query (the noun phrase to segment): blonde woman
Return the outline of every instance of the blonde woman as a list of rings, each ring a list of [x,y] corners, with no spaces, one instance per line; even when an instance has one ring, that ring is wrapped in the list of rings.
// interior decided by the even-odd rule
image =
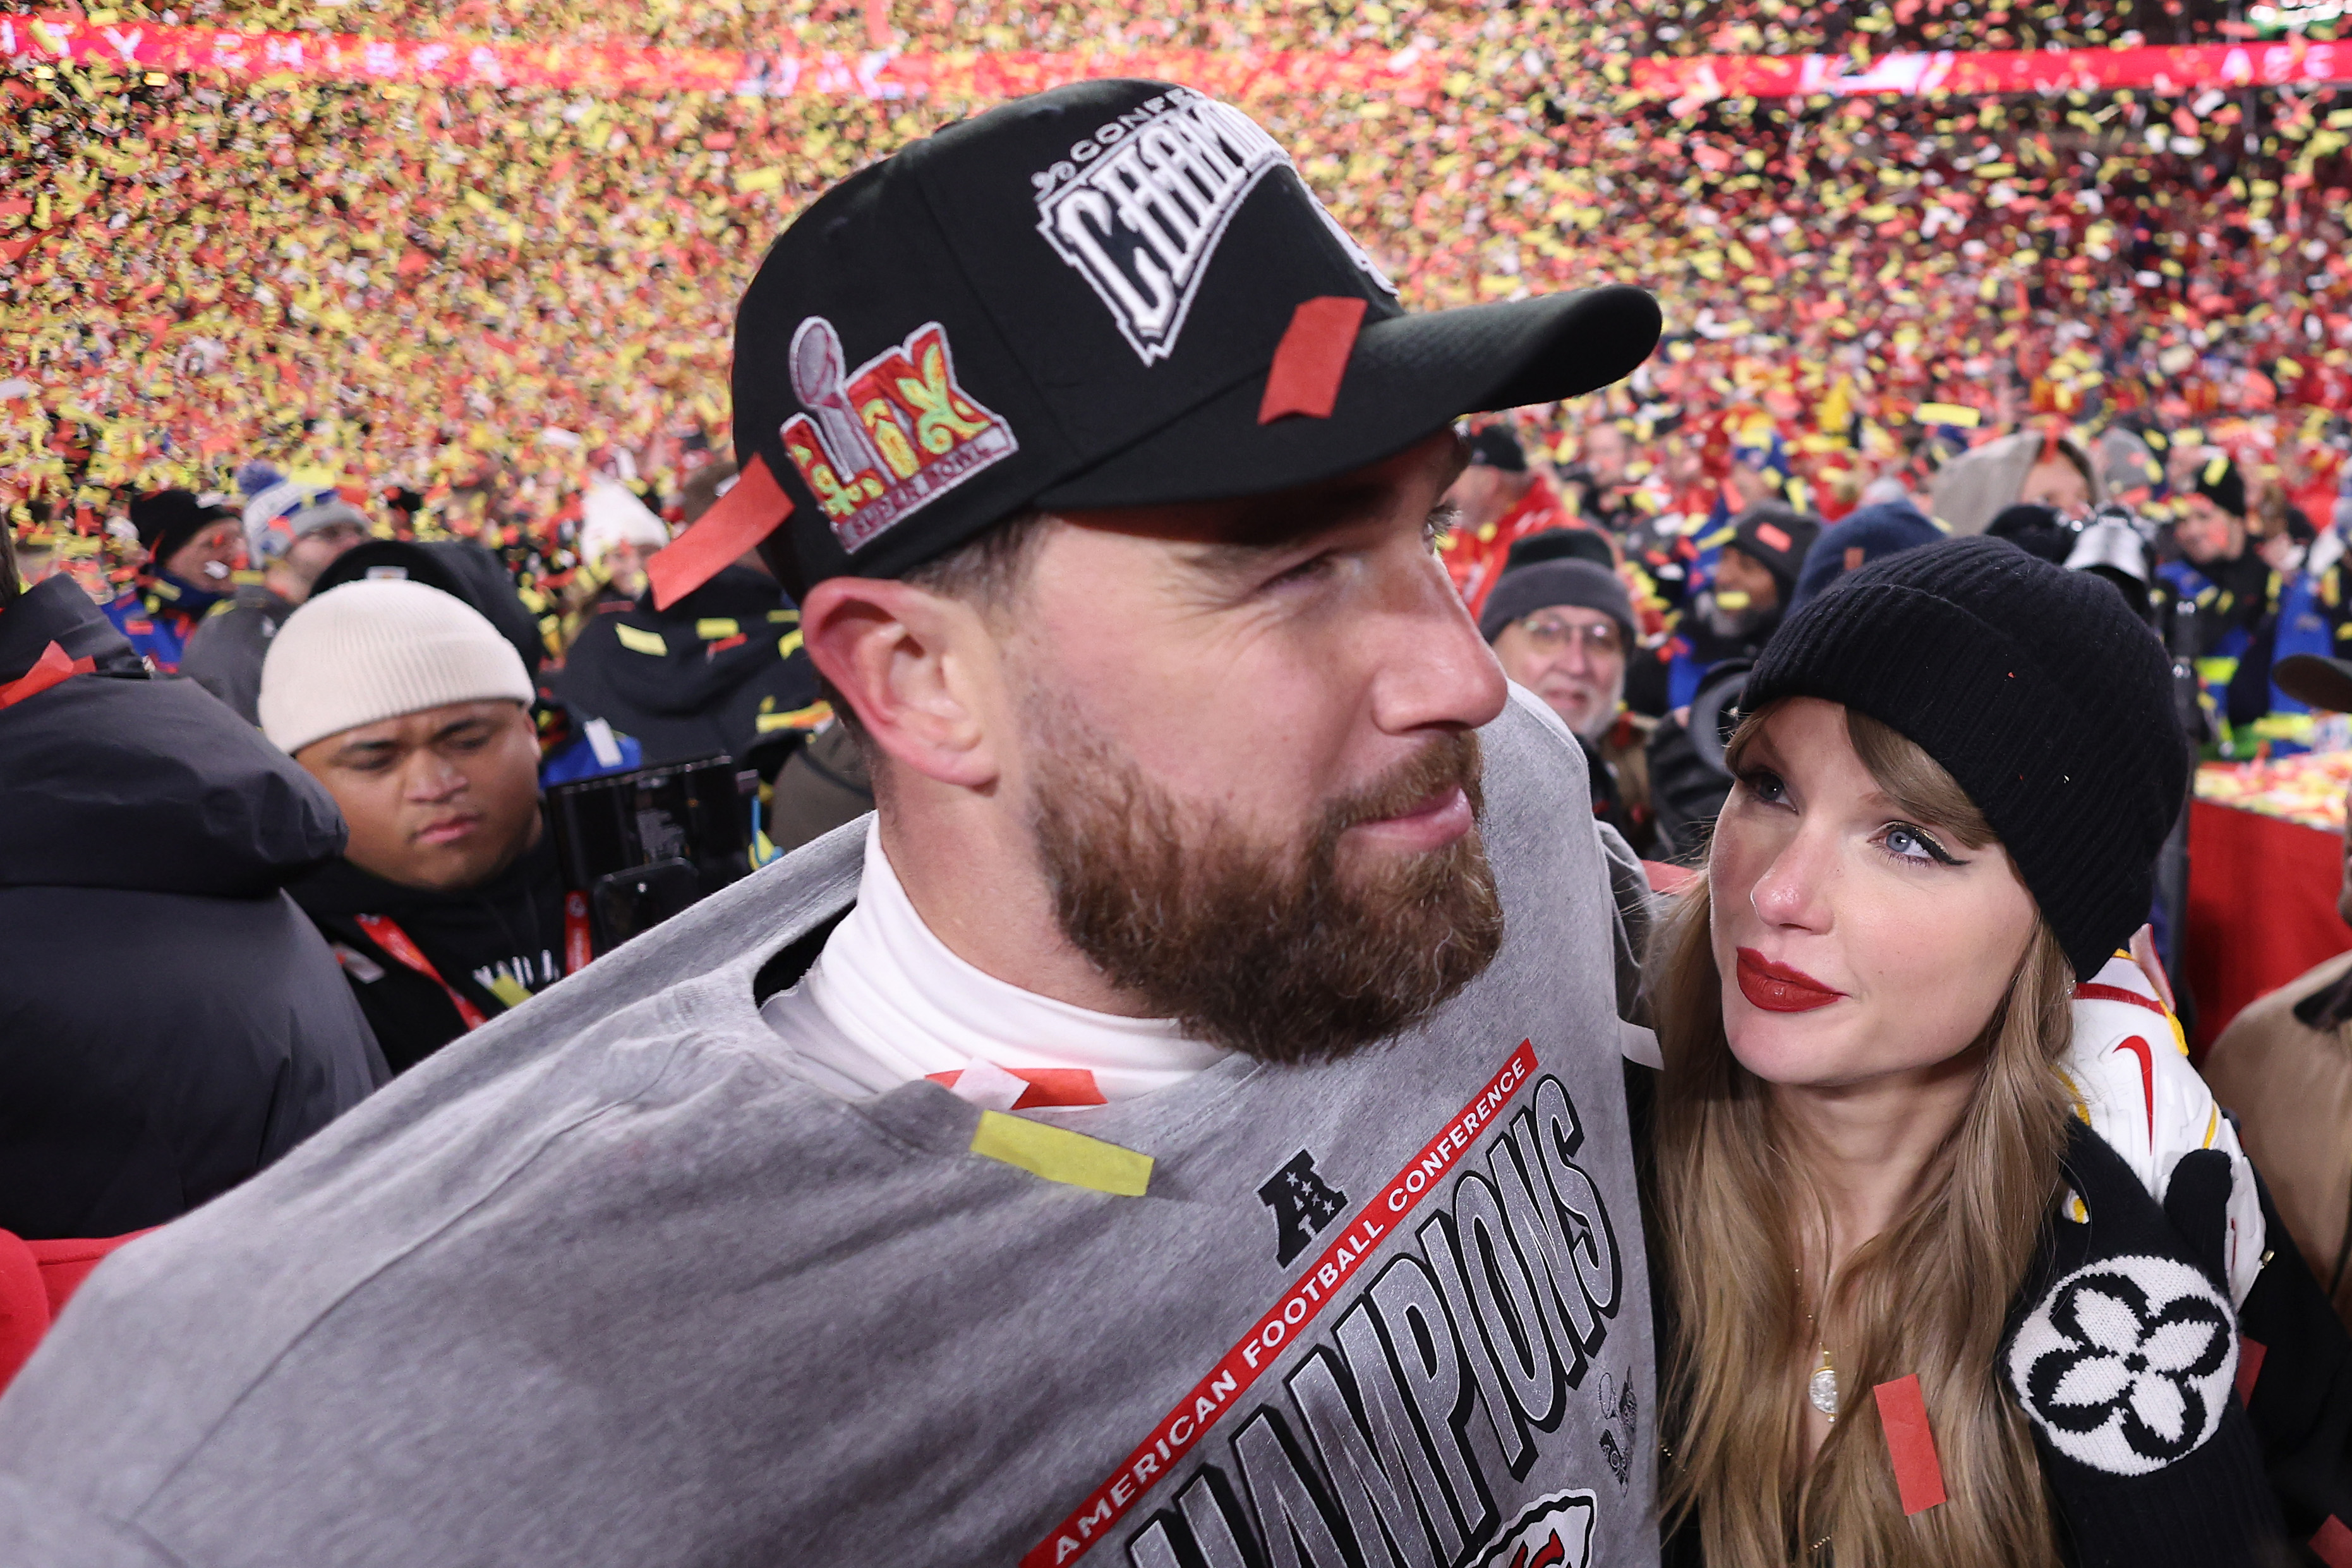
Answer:
[[[2341,1335],[2277,1227],[2265,1246],[2252,1183],[2151,993],[2099,980],[2150,906],[2150,863],[2181,801],[2186,763],[2165,655],[2104,581],[2055,569],[2001,541],[1969,538],[1920,548],[1855,574],[1791,618],[1758,664],[1727,756],[1737,779],[1698,881],[1653,944],[1650,984],[1664,1057],[1655,1110],[1651,1225],[1662,1300],[1662,1493],[1671,1563],[1726,1567],[2286,1563],[2346,1502]],[[2113,1028],[2072,1061],[2076,991],[2145,1011],[2146,1035]],[[2238,1394],[2240,1310],[2271,1334],[2249,1415]]]

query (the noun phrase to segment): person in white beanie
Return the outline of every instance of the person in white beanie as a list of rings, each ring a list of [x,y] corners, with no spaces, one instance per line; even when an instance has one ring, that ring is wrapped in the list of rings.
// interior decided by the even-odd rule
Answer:
[[[257,519],[249,506],[246,521],[249,559],[261,569],[262,582],[240,586],[232,599],[215,605],[192,636],[179,668],[251,723],[258,723],[257,707],[263,662],[269,642],[294,610],[309,598],[320,574],[338,558],[372,536],[368,518],[355,507],[330,492],[279,514]]]
[[[605,479],[590,482],[583,495],[582,521],[578,537],[579,554],[593,574],[602,577],[617,597],[633,600],[646,589],[644,561],[669,542],[669,531],[663,521],[625,487]]]
[[[453,595],[414,581],[373,578],[335,586],[295,610],[268,647],[257,708],[263,732],[328,788],[352,828],[346,853],[289,889],[333,947],[395,1073],[585,963],[585,929],[569,942],[560,868],[541,814],[533,684],[515,647],[478,610]]]

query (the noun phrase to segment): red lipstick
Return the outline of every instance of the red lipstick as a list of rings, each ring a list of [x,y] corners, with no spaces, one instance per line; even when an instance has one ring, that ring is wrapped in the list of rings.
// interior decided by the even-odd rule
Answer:
[[[1792,967],[1771,961],[1754,949],[1738,948],[1738,983],[1742,994],[1750,1004],[1762,1010],[1779,1013],[1800,1013],[1824,1006],[1846,995]]]

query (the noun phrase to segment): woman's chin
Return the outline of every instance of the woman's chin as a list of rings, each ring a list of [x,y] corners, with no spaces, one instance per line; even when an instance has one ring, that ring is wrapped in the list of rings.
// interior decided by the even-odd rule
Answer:
[[[1731,999],[1726,1006],[1726,1034],[1733,1057],[1755,1078],[1772,1084],[1792,1087],[1848,1083],[1857,1075],[1849,1045],[1851,1019],[1832,1016],[1840,1009],[1822,1009],[1802,1013],[1776,1013],[1753,1006],[1743,999]]]

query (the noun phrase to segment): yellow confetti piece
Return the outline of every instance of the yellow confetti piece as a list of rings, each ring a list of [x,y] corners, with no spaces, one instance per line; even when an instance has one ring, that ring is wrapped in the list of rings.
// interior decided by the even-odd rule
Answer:
[[[1977,428],[1981,421],[1981,414],[1978,409],[1965,405],[1938,402],[1927,402],[1918,405],[1915,413],[1915,420],[1920,424],[1958,426],[1963,428]]]
[[[1083,1134],[1003,1112],[983,1110],[970,1145],[971,1152],[1021,1168],[1046,1180],[1117,1195],[1139,1197],[1146,1194],[1154,1162],[1151,1157]]]
[[[667,656],[667,642],[659,633],[647,631],[621,623],[615,623],[615,634],[622,646],[635,652],[656,657]]]
[[[782,166],[771,166],[765,168],[748,170],[735,175],[732,182],[734,189],[739,193],[749,194],[776,189],[784,182],[785,171]]]
[[[486,988],[509,1008],[519,1005],[530,998],[532,993],[511,975],[501,973],[488,983]]]
[[[821,701],[806,707],[786,712],[760,713],[755,719],[755,729],[758,733],[763,734],[792,731],[811,731],[831,719],[832,710],[828,703]]]
[[[704,641],[717,641],[740,635],[740,626],[734,619],[721,617],[698,618],[695,625],[695,635]]]

